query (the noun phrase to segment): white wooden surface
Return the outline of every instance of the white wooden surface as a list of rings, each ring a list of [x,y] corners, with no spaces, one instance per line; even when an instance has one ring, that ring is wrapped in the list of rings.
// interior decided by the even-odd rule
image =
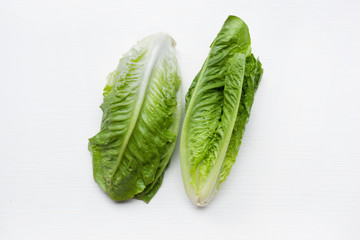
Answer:
[[[37,0],[28,1],[2,0],[0,6],[0,239],[233,239],[256,240],[360,240],[360,81],[359,77],[360,35],[360,1],[309,1],[238,1],[157,0],[153,1],[115,0],[111,1]],[[208,53],[210,45],[229,13],[244,18],[250,29],[254,54],[260,57],[265,70],[238,158],[228,179],[211,205],[203,209],[194,208],[184,193],[180,172],[178,146],[159,192],[148,205],[136,200],[118,204],[110,200],[93,181],[90,155],[87,150],[87,138],[98,132],[101,116],[100,106],[105,78],[116,66],[119,58],[137,41],[149,34],[161,31],[170,33],[176,40],[185,93]]]

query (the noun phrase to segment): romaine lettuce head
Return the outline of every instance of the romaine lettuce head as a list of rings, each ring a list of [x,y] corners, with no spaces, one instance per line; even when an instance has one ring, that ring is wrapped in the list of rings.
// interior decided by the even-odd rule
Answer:
[[[114,200],[120,201],[135,198],[149,202],[161,185],[164,174],[175,146],[181,117],[181,94],[179,90],[181,82],[179,74],[177,61],[175,55],[175,42],[168,34],[160,33],[147,37],[140,41],[122,57],[116,69],[108,76],[106,85],[103,92],[104,98],[101,107],[103,114],[100,132],[93,137],[89,139],[89,150],[92,154],[94,179],[105,192]]]
[[[213,199],[221,184],[227,177],[236,158],[244,130],[249,117],[254,95],[262,75],[261,63],[251,54],[250,37],[248,27],[239,17],[229,16],[211,46],[210,52],[201,69],[193,81],[186,96],[186,111],[182,128],[180,148],[182,177],[187,195],[196,205],[205,206]]]

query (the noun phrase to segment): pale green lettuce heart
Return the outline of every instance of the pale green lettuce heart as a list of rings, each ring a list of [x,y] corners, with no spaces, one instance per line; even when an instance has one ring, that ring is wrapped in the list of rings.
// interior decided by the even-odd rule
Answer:
[[[175,42],[168,34],[160,33],[148,37],[140,41],[121,58],[117,68],[107,77],[108,81],[104,89],[104,98],[101,107],[103,114],[100,132],[93,137],[89,139],[89,149],[93,158],[93,169],[94,179],[107,194],[114,200],[120,201],[132,198],[137,198],[149,202],[161,185],[164,173],[174,149],[179,127],[181,115],[181,94],[179,90],[181,82],[175,52]]]

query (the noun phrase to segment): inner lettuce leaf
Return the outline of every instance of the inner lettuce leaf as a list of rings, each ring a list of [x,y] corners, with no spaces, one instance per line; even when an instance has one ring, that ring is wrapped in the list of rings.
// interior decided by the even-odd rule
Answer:
[[[160,33],[145,38],[132,47],[121,59],[117,67],[108,77],[103,93],[104,98],[101,107],[103,114],[100,131],[94,137],[90,138],[88,147],[93,159],[93,174],[95,180],[111,199],[121,201],[133,198],[140,199],[148,203],[158,190],[162,182],[165,170],[168,165],[174,149],[179,129],[181,114],[181,95],[179,91],[181,83],[177,61],[175,54],[175,42],[168,34]]]
[[[229,174],[232,166],[235,161],[244,131],[249,118],[254,96],[262,75],[261,63],[255,59],[251,51],[251,44],[248,26],[240,18],[233,16],[229,16],[211,46],[210,52],[201,69],[193,81],[186,96],[185,116],[182,128],[180,148],[182,177],[187,195],[196,205],[205,206],[213,199],[216,193]]]

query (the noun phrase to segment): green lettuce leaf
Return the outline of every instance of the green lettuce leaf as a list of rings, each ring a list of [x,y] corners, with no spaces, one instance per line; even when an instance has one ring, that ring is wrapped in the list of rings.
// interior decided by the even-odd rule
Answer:
[[[227,151],[220,173],[219,183],[217,186],[217,191],[221,185],[226,179],[230,172],[232,166],[235,162],[241,143],[242,138],[245,131],[245,127],[249,119],[252,106],[254,100],[254,96],[261,79],[263,72],[260,61],[255,59],[252,53],[246,60],[245,73],[244,80],[242,88],[242,93],[239,107],[236,120],[232,134]]]
[[[180,148],[182,176],[186,192],[189,197],[196,205],[205,206],[212,200],[221,184],[227,177],[235,160],[250,113],[254,95],[261,78],[262,72],[261,63],[251,54],[250,37],[248,27],[239,17],[229,16],[211,46],[210,52],[201,69],[193,81],[186,96],[185,116],[182,129]]]
[[[175,41],[167,34],[159,33],[148,37],[139,42],[127,53],[121,58],[117,68],[107,77],[108,81],[104,89],[104,98],[101,107],[103,114],[100,132],[93,137],[89,139],[89,149],[93,158],[93,169],[94,179],[105,192],[114,200],[121,201],[136,197],[148,203],[160,187],[164,173],[174,149],[179,128],[181,113],[181,95],[178,91],[181,83],[175,52]]]

